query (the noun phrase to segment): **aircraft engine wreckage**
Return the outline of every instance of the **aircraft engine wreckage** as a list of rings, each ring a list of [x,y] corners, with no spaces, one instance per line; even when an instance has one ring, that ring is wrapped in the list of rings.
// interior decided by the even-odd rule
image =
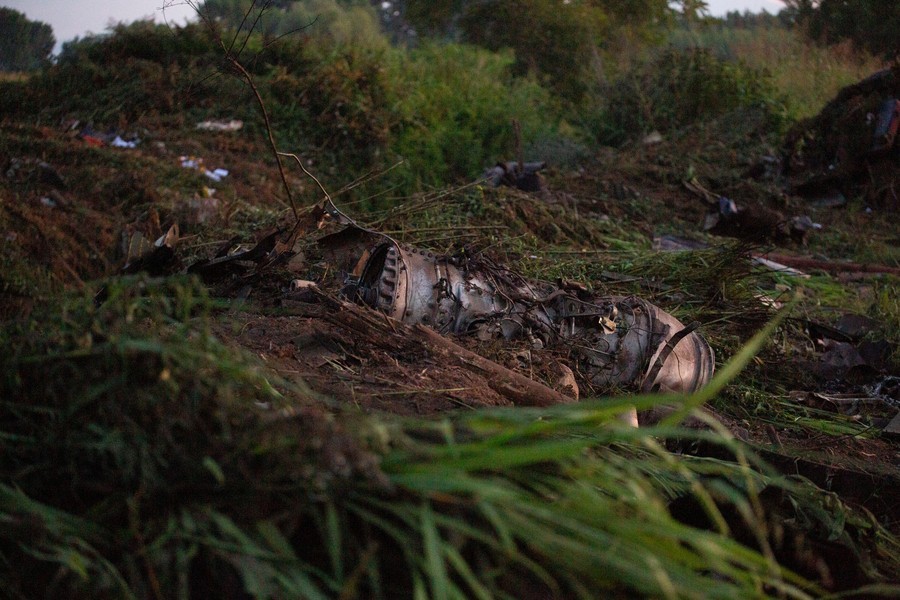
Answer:
[[[354,290],[359,301],[396,319],[411,324],[419,323],[445,334],[474,334],[483,339],[529,339],[538,347],[567,347],[579,370],[593,385],[605,390],[622,389],[684,393],[695,391],[709,381],[714,371],[714,354],[708,343],[694,331],[696,323],[686,326],[656,306],[636,297],[601,296],[544,282],[530,281],[484,258],[442,256],[399,244],[391,240],[375,247],[355,270],[359,277]]]

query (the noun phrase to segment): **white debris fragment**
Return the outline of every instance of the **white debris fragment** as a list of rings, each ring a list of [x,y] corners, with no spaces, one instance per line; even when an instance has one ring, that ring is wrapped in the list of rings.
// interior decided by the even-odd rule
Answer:
[[[806,279],[810,278],[810,275],[798,270],[776,262],[762,257],[757,256],[752,259],[754,263],[787,276],[798,277]]]
[[[233,132],[242,129],[244,123],[240,120],[234,119],[229,120],[209,120],[200,122],[196,124],[196,129],[205,131],[224,132]]]

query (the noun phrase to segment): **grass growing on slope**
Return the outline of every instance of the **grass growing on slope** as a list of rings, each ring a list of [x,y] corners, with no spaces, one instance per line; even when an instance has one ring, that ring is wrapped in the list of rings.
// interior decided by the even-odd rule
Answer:
[[[679,433],[674,428],[636,430],[616,425],[616,415],[633,403],[645,407],[670,398],[630,398],[545,410],[478,412],[436,421],[401,421],[329,412],[305,402],[305,391],[267,378],[252,359],[222,345],[205,331],[211,303],[194,281],[177,279],[165,282],[135,279],[109,283],[101,303],[89,295],[66,300],[56,313],[4,331],[6,352],[0,365],[0,580],[11,597],[30,597],[39,592],[61,597],[257,597],[490,598],[523,597],[540,590],[556,598],[638,594],[659,597],[810,597],[822,593],[812,570],[778,544],[777,528],[784,511],[801,511],[812,521],[806,534],[815,540],[822,530],[863,565],[868,579],[840,581],[845,588],[891,576],[883,555],[895,541],[841,504],[825,503],[816,489],[774,475],[725,435],[685,434],[724,447],[737,461],[680,457],[667,452],[656,437]],[[739,370],[757,348],[748,347],[733,368]]]

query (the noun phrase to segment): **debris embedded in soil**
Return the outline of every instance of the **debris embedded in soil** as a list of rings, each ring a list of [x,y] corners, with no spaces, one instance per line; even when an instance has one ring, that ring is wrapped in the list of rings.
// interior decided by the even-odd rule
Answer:
[[[897,191],[900,155],[896,132],[900,123],[900,64],[876,73],[864,80],[844,88],[814,117],[799,123],[789,132],[783,147],[782,174],[786,179],[791,193],[812,199],[840,194],[846,197],[862,197],[869,207],[886,210],[900,206],[900,198]]]
[[[496,187],[503,185],[514,187],[523,191],[532,192],[541,191],[544,187],[543,179],[539,172],[546,167],[546,162],[540,161],[526,162],[522,163],[511,161],[498,163],[493,167],[486,170],[482,177],[492,186]]]
[[[534,348],[566,348],[570,357],[591,384],[602,390],[627,389],[689,393],[698,389],[711,378],[714,367],[713,351],[697,333],[654,305],[635,297],[602,296],[568,291],[548,282],[532,282],[481,257],[448,257],[387,242],[375,247],[361,271],[356,292],[362,302],[403,322],[420,323],[443,333],[475,335],[481,339],[528,339]]]

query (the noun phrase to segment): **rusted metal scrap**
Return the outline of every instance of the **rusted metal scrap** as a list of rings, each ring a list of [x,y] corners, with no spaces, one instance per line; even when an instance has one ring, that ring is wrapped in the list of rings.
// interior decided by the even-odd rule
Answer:
[[[359,301],[405,323],[424,325],[444,334],[472,334],[484,339],[528,339],[537,347],[565,348],[592,385],[604,390],[621,389],[689,393],[703,386],[713,375],[714,355],[707,342],[694,331],[696,324],[686,326],[660,308],[636,297],[602,296],[565,288],[546,282],[530,281],[486,259],[444,256],[402,245],[390,240],[376,246],[360,269],[355,291]]]

